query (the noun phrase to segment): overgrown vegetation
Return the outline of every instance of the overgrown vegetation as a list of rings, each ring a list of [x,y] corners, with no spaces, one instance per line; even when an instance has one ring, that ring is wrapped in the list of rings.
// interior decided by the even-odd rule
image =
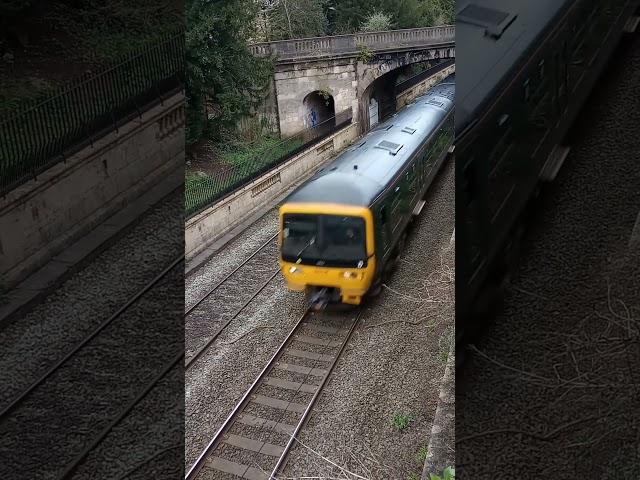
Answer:
[[[236,137],[224,143],[223,146],[222,162],[226,164],[234,167],[238,170],[246,169],[250,169],[254,166],[261,167],[265,165],[271,164],[275,161],[287,155],[303,144],[302,138],[298,137],[294,137],[283,140],[273,136],[264,136],[251,143],[245,143],[242,138]]]
[[[187,214],[192,213],[216,198],[223,192],[233,187],[246,178],[250,178],[258,172],[273,165],[299,148],[304,142],[303,138],[297,136],[283,140],[271,135],[260,136],[252,142],[247,142],[240,136],[231,134],[227,132],[221,141],[215,144],[217,160],[214,164],[210,164],[207,172],[201,171],[196,168],[187,170],[185,182],[185,197]]]
[[[455,18],[455,4],[453,0],[330,0],[325,3],[325,11],[330,12],[329,30],[327,33],[333,34],[338,33],[351,33],[357,31],[365,24],[382,21],[382,15],[389,19],[390,26],[395,29],[425,27],[453,23]]]
[[[368,63],[371,59],[373,56],[373,52],[365,45],[364,44],[360,44],[359,46],[358,44],[358,60],[363,63]]]
[[[360,31],[367,32],[371,32],[388,30],[392,28],[392,21],[390,15],[380,11],[375,11],[370,14],[362,24],[361,23]]]
[[[325,1],[319,0],[267,0],[262,2],[262,6],[258,22],[260,34],[263,40],[269,41],[303,37],[320,36],[325,34],[328,26],[328,21],[323,9]]]
[[[231,0],[224,2],[210,2],[206,0],[187,0],[186,20],[188,26],[186,42],[187,82],[186,88],[187,100],[187,143],[191,145],[206,135],[218,140],[223,130],[232,127],[241,117],[249,114],[252,108],[262,100],[272,75],[272,63],[270,59],[254,57],[248,49],[247,41],[255,30],[255,20],[258,13],[258,6],[254,0]]]
[[[87,74],[146,45],[152,44],[181,28],[183,14],[181,6],[175,2],[143,0],[131,3],[124,0],[114,0],[107,2],[95,0],[0,0],[0,110],[5,114],[16,110],[26,102],[36,100],[51,90],[82,74]]]
[[[451,347],[454,341],[454,335],[452,331],[448,329],[443,334],[439,339],[439,350],[438,355],[441,362],[445,364],[447,363]]]
[[[455,0],[260,0],[260,14],[256,22],[258,26],[257,39],[263,41],[270,41],[294,38],[351,33],[359,31],[371,31],[401,28],[425,27],[453,23],[455,16]]]

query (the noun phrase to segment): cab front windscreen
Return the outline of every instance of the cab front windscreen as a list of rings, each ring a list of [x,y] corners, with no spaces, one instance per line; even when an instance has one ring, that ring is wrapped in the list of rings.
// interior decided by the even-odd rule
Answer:
[[[281,254],[284,261],[309,265],[328,266],[352,268],[362,268],[367,265],[365,220],[361,217],[349,216],[307,214],[285,214],[283,220],[283,238]]]

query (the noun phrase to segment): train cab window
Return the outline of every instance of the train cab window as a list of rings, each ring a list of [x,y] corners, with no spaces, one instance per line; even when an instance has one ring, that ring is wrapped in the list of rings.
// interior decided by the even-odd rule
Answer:
[[[298,214],[284,214],[284,224],[282,254],[282,260],[310,265],[338,266],[360,268],[367,264],[366,253],[366,231],[364,219],[360,217],[336,215]]]
[[[524,83],[524,99],[525,101],[529,101],[530,99],[530,81],[528,78]]]

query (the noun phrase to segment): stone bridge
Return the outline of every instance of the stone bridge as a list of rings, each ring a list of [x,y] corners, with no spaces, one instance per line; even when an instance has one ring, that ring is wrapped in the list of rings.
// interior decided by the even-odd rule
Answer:
[[[412,64],[443,59],[455,58],[455,26],[450,26],[433,27],[289,40],[249,45],[253,54],[259,56],[274,56],[275,73],[271,91],[259,115],[278,125],[281,136],[285,137],[317,124],[345,110],[351,109],[362,133],[395,109],[395,81],[406,67]]]

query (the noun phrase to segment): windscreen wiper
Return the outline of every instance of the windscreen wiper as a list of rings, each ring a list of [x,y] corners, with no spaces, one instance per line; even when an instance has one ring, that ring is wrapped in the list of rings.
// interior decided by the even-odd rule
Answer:
[[[315,236],[313,236],[307,244],[300,251],[296,256],[297,260],[296,263],[299,263],[301,260],[301,255],[311,246],[315,244]]]

